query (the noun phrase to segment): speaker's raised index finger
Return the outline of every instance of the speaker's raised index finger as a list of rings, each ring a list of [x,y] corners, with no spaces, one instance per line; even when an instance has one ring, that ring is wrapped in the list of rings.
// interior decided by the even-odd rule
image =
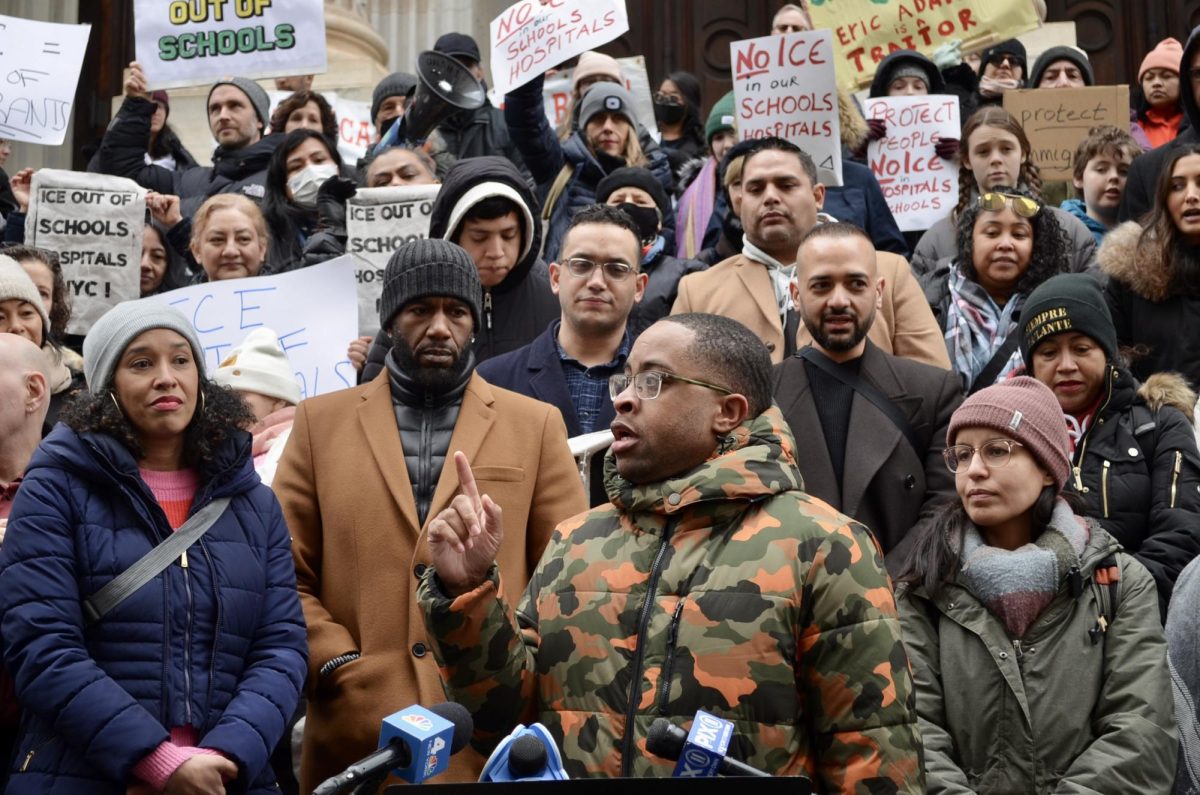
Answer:
[[[454,458],[457,472],[463,494],[469,498],[476,505],[480,504],[480,497],[475,479],[468,460],[465,454],[460,451],[455,451]]]

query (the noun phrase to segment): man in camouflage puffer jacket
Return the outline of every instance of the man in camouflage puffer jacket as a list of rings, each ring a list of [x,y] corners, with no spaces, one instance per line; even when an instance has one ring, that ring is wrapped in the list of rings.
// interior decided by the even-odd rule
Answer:
[[[500,516],[486,496],[479,496],[465,462],[459,463],[463,492],[429,527],[433,565],[417,590],[447,693],[474,713],[477,746],[486,751],[518,722],[541,721],[554,734],[570,776],[667,776],[673,767],[645,751],[647,728],[660,715],[686,724],[700,708],[735,722],[732,755],[775,775],[807,775],[820,792],[923,792],[911,673],[881,552],[865,528],[802,492],[793,438],[778,408],[770,404],[769,358],[760,341],[744,326],[712,315],[680,315],[658,322],[640,337],[618,382],[616,444],[605,462],[609,504],[559,524],[515,615],[498,595],[500,573],[490,560],[502,537]],[[632,377],[656,373],[649,384]]]

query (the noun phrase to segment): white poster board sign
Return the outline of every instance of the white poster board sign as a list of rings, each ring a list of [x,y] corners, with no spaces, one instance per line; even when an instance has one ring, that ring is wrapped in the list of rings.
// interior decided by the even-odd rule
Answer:
[[[360,334],[373,336],[379,329],[379,307],[386,265],[392,254],[401,244],[427,238],[432,208],[441,185],[415,185],[411,186],[360,189],[347,202],[347,253],[354,258],[358,291],[358,321]]]
[[[374,137],[374,128],[370,118],[371,103],[346,99],[335,92],[319,92],[332,107],[337,123],[337,139],[338,151],[345,163],[352,166],[365,155]],[[283,91],[267,91],[270,102],[268,117],[272,117],[281,102],[291,96],[293,92]],[[271,132],[283,132],[275,129]]]
[[[42,22],[0,15],[0,139],[56,146],[62,143],[70,120],[74,97],[90,32],[90,25],[73,25]]]
[[[657,142],[660,138],[653,107],[653,95],[643,55],[617,59],[625,85],[631,94],[637,120]],[[570,110],[574,69],[562,69],[545,79],[543,93],[545,112],[553,127],[557,127]],[[498,96],[501,103],[504,96]],[[494,99],[493,104],[500,106]]]
[[[138,298],[140,294],[140,268],[146,191],[131,180],[97,174],[40,168],[33,176],[26,226],[25,244],[57,251],[73,306],[66,333],[83,335],[110,308],[121,302]]]
[[[217,78],[232,75],[253,79],[269,77],[325,73],[326,69],[326,46],[323,1],[318,0],[135,0],[135,52],[151,89],[212,84]]]
[[[887,126],[887,136],[869,144],[868,151],[869,165],[880,186],[900,231],[926,230],[945,216],[958,200],[958,168],[936,154],[935,145],[939,137],[958,138],[961,130],[959,100],[951,95],[868,98],[864,104],[866,119],[883,119]]]
[[[493,86],[500,96],[525,84],[547,70],[581,53],[604,45],[628,31],[629,25],[624,0],[553,0],[545,5],[539,0],[522,0],[501,13],[490,24],[490,58]]]
[[[738,135],[743,140],[771,137],[783,138],[795,144],[811,156],[817,165],[820,181],[827,185],[842,185],[841,146],[835,64],[831,31],[825,29],[735,41],[731,45]]]
[[[144,299],[174,306],[189,318],[200,339],[209,373],[255,328],[266,326],[276,332],[296,375],[303,398],[335,391],[356,384],[357,374],[346,355],[349,343],[357,336],[354,264],[348,255],[324,263],[277,275],[217,281],[186,287]]]

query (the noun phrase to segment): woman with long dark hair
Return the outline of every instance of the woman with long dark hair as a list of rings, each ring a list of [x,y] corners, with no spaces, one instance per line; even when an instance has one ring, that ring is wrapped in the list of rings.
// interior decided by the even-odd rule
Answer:
[[[945,455],[959,498],[921,529],[899,578],[897,596],[906,648],[912,663],[928,793],[1170,792],[1175,773],[1177,739],[1157,596],[1152,576],[1095,521],[1084,517],[1079,503],[1062,492],[1071,472],[1067,433],[1057,399],[1046,385],[1021,375],[968,397],[950,418]]]
[[[297,128],[287,134],[269,162],[266,174],[266,191],[262,209],[270,234],[265,274],[272,274],[303,267],[303,245],[318,227],[317,196],[321,186],[327,180],[338,175],[342,166],[342,159],[336,148],[322,132],[306,128]]]
[[[695,76],[685,71],[675,71],[663,79],[653,97],[655,117],[661,135],[660,146],[666,152],[676,184],[680,183],[680,175],[685,165],[691,161],[703,158],[706,153],[705,128],[701,87]]]
[[[131,301],[111,309],[91,328],[85,343],[88,391],[71,403],[31,461],[11,513],[0,559],[0,595],[5,661],[24,711],[8,792],[73,791],[117,795],[141,790],[196,793],[277,792],[268,759],[297,703],[306,668],[306,633],[298,599],[288,531],[276,498],[254,473],[246,427],[253,418],[239,398],[206,378],[202,348],[185,316],[153,301]],[[111,600],[98,593],[178,531],[190,533],[201,510],[213,520],[209,528],[124,597]]]

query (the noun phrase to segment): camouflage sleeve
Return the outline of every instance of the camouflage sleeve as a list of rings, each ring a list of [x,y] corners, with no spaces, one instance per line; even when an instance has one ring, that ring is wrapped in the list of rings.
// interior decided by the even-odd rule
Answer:
[[[936,783],[937,792],[949,795],[971,795],[973,791],[965,774],[955,760],[954,740],[947,729],[940,669],[940,656],[938,632],[921,599],[908,593],[902,588],[899,594],[898,603],[905,643],[912,666],[920,731],[924,747],[925,767],[930,784]]]
[[[474,719],[473,745],[485,755],[519,722],[532,722],[535,706],[533,697],[536,683],[535,656],[539,642],[534,591],[528,589],[522,602],[523,612],[517,617],[502,597],[498,567],[493,566],[486,581],[473,591],[451,598],[443,592],[431,566],[418,584],[417,595],[447,697],[467,707]]]
[[[819,791],[833,793],[924,792],[920,741],[913,699],[912,677],[903,643],[891,585],[883,567],[882,553],[868,530],[858,523],[844,524],[823,537],[805,576],[796,666],[797,685],[803,716],[810,726],[817,758],[814,783]]]

